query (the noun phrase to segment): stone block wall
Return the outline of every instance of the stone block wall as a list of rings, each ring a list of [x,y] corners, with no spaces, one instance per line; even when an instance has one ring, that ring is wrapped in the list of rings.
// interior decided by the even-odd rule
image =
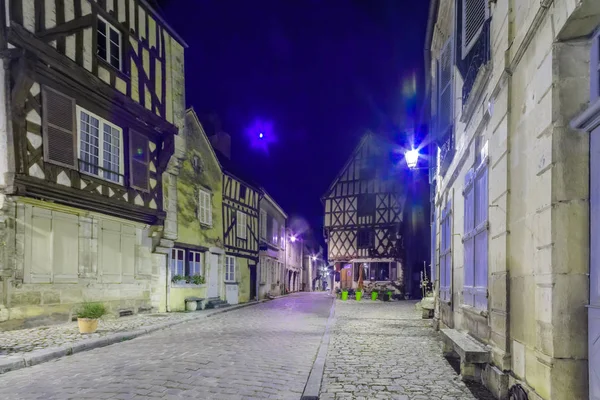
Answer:
[[[13,197],[4,202],[3,213],[9,223],[3,224],[0,236],[9,237],[3,249],[3,260],[14,260],[5,266],[1,283],[0,312],[0,331],[69,321],[75,314],[77,308],[83,301],[99,301],[104,303],[112,314],[117,314],[121,311],[139,312],[164,311],[164,268],[158,268],[157,263],[167,264],[164,256],[152,254],[152,241],[148,239],[149,230],[143,225],[65,206],[30,199]]]

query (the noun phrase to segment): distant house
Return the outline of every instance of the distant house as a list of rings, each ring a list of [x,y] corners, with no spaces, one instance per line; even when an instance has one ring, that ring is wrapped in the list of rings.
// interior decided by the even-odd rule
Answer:
[[[222,208],[223,239],[225,251],[224,272],[225,300],[230,304],[242,303],[257,299],[257,277],[259,257],[259,213],[261,192],[258,185],[240,168],[231,161],[230,136],[226,133],[219,130],[209,138],[222,167],[223,175],[222,189],[223,193]]]
[[[264,298],[269,294],[276,296],[283,293],[285,276],[286,231],[286,225],[287,215],[279,205],[265,192],[260,201],[260,250],[259,287],[259,298]]]
[[[413,225],[424,225],[426,221],[418,221],[418,215],[413,216],[413,208],[407,204],[408,191],[403,170],[393,163],[390,154],[394,149],[394,144],[384,138],[368,132],[362,139],[321,200],[325,206],[325,232],[328,248],[328,261],[335,263],[335,286],[341,288],[357,288],[361,273],[366,287],[386,286],[400,294],[404,294],[418,284],[418,276],[416,282],[411,268],[407,268],[407,250],[403,245],[404,237],[411,234]],[[425,216],[421,212],[421,220]]]

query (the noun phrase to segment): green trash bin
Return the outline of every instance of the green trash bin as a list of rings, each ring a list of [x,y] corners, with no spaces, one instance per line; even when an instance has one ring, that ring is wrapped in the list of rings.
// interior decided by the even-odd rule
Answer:
[[[356,294],[356,301],[360,301],[362,297],[362,293],[361,291],[357,291]]]
[[[371,298],[373,301],[377,300],[378,294],[378,292],[374,291],[371,294]]]
[[[342,291],[341,298],[342,301],[346,301],[348,298],[348,291]]]

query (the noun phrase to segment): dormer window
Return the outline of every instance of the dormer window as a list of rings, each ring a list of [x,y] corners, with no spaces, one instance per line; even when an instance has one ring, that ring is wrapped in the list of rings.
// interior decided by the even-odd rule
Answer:
[[[97,55],[116,69],[121,70],[122,65],[121,46],[121,35],[120,31],[103,19],[98,16],[97,29]]]

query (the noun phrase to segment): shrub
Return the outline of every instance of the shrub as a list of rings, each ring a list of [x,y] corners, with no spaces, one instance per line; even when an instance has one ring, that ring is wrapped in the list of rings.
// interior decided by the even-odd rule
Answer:
[[[81,308],[77,312],[77,317],[79,318],[98,319],[107,314],[107,311],[103,303],[86,303],[88,302],[82,304]]]
[[[197,285],[200,285],[205,283],[205,277],[200,275],[195,275],[191,277],[192,284],[193,283]]]
[[[184,280],[184,277],[181,275],[174,275],[172,278],[172,282],[174,283],[178,283],[176,282],[180,281]]]

